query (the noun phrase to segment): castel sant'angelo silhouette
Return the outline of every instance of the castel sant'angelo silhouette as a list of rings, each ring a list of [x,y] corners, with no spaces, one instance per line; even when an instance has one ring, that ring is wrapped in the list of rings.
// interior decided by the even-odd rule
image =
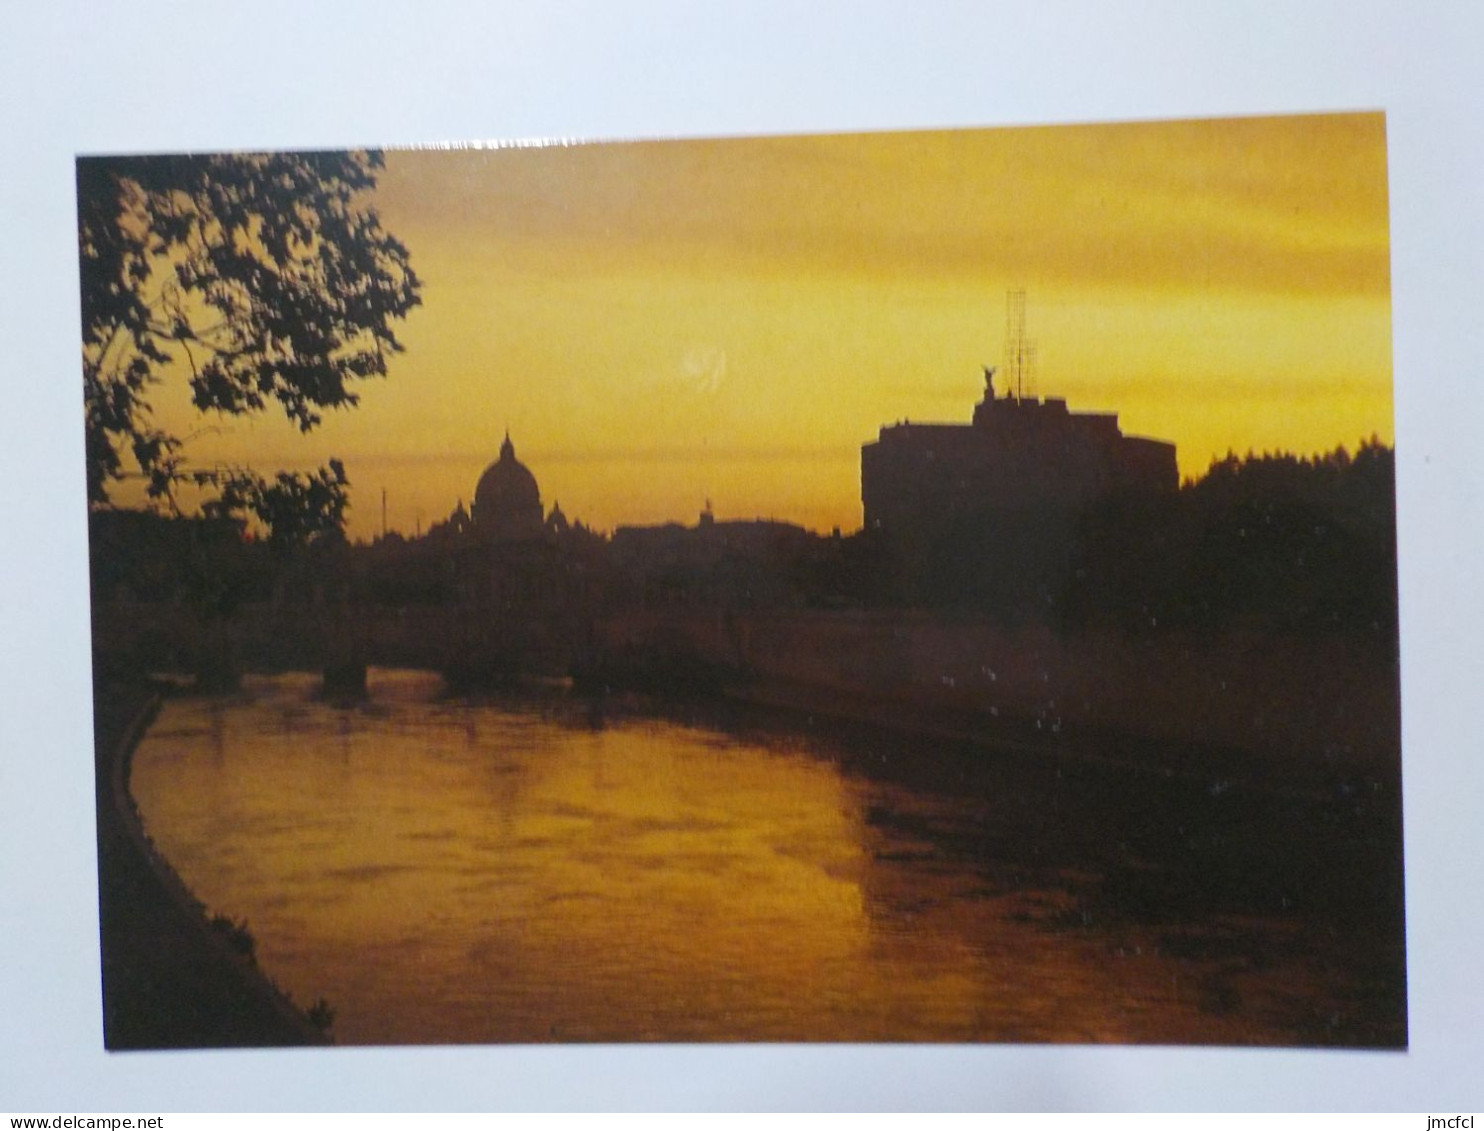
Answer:
[[[1157,440],[1124,436],[1113,413],[1072,413],[1061,398],[1040,399],[1029,391],[1037,348],[1026,336],[1025,291],[1011,291],[1007,296],[1002,396],[995,391],[996,368],[984,367],[985,390],[969,425],[900,423],[881,427],[878,439],[863,445],[861,471],[865,530],[917,543],[996,515],[1001,526],[1013,515],[1033,516],[1055,523],[1056,517],[1116,497],[1167,494],[1179,489],[1175,445]]]
[[[1179,486],[1174,444],[1122,434],[1115,413],[1071,413],[1063,399],[995,393],[993,368],[985,368],[985,397],[976,407],[970,424],[924,424],[905,422],[882,427],[878,439],[862,447],[862,496],[865,529],[892,535],[908,534],[923,525],[987,510],[1056,510],[1079,507],[1114,495],[1173,492]]]

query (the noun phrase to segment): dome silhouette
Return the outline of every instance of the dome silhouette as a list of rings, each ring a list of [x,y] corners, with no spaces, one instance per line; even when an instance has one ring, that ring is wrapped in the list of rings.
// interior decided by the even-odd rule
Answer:
[[[513,445],[507,432],[498,459],[483,472],[476,487],[471,517],[475,533],[499,540],[510,540],[539,536],[543,525],[543,512],[538,485],[533,474],[516,458]]]

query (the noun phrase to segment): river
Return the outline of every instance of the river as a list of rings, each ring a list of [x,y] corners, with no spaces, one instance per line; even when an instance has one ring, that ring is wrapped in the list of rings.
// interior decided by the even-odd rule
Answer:
[[[634,699],[594,704],[561,691],[476,699],[447,698],[432,674],[372,670],[369,699],[351,708],[320,702],[310,675],[250,677],[237,696],[169,699],[135,754],[130,785],[152,841],[207,908],[248,923],[263,970],[300,1003],[329,1000],[341,1044],[582,1041],[1038,1041],[1397,1046],[1406,1043],[1398,832],[1377,811],[1107,769],[1069,759],[960,748],[723,705],[661,711]]]

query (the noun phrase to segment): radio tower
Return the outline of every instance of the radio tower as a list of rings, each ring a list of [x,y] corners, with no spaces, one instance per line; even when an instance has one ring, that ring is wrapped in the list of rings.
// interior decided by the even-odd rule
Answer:
[[[1034,398],[1034,368],[1036,344],[1028,340],[1025,333],[1026,323],[1025,308],[1026,292],[1022,289],[1007,292],[1005,333],[1004,338],[1004,369],[1008,392],[1012,389],[1017,400],[1024,400],[1027,394]]]

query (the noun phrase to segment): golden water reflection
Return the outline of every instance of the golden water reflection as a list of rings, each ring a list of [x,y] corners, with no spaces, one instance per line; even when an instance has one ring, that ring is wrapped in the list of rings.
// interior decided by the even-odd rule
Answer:
[[[1049,931],[1079,877],[1050,868],[1021,883],[997,884],[982,863],[956,859],[920,829],[962,820],[965,803],[851,772],[815,742],[785,733],[741,734],[644,716],[597,718],[573,702],[444,702],[434,676],[378,672],[369,704],[346,711],[316,701],[310,676],[255,678],[238,698],[170,700],[136,754],[131,786],[154,842],[207,907],[249,921],[262,967],[300,1002],[329,999],[341,1043],[688,1040],[880,1040],[1283,1041],[1301,1030],[1308,1003],[1293,1004],[1293,972],[1279,969],[1242,983],[1248,1008],[1214,1010],[1195,993],[1195,970],[1159,952],[1148,932]]]

